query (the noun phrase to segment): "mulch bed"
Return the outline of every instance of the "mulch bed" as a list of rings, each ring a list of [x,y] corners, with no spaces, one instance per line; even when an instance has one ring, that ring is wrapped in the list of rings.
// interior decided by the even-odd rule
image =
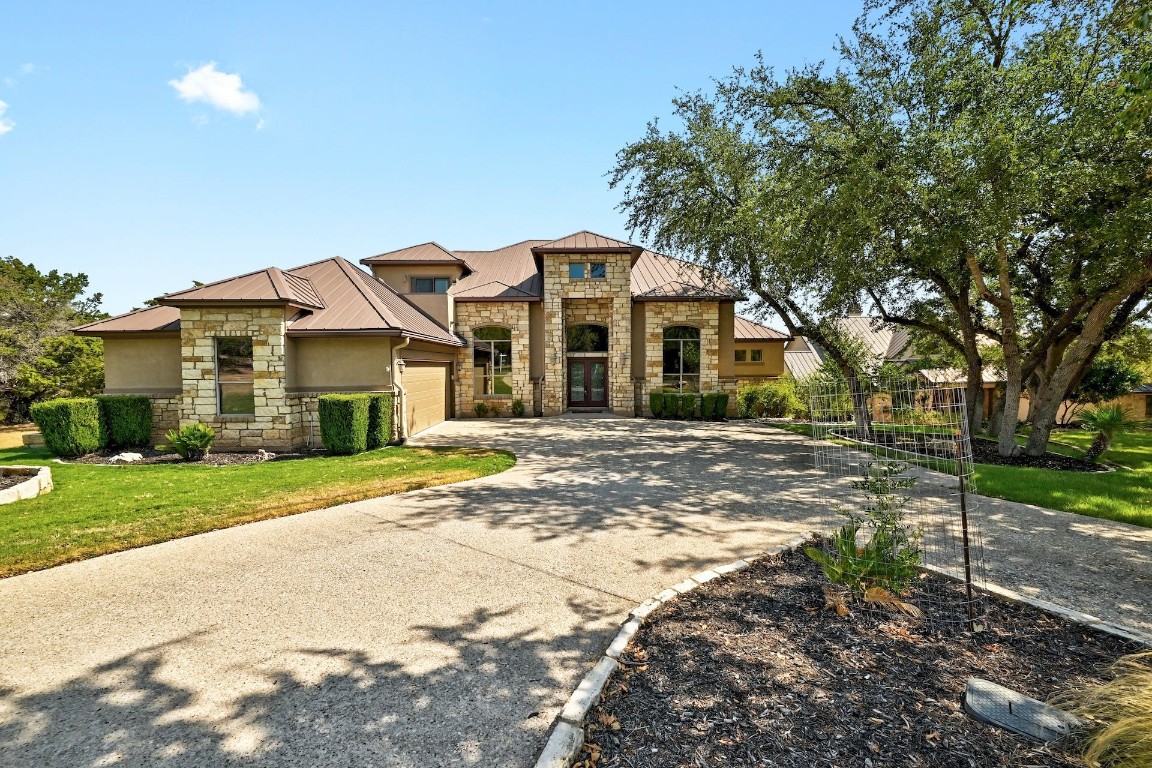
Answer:
[[[1053,453],[1046,453],[1042,456],[1036,457],[1021,455],[1010,457],[1001,456],[998,452],[997,444],[990,440],[978,438],[972,440],[974,457],[976,463],[1016,466],[1067,471],[1090,472],[1100,472],[1110,470],[1107,465]]]
[[[1082,766],[1058,745],[1037,745],[968,718],[958,705],[968,676],[983,677],[1043,700],[1073,684],[1101,678],[1118,656],[1140,650],[1138,645],[1076,625],[1031,608],[989,599],[984,631],[929,635],[920,621],[901,614],[856,609],[844,619],[825,607],[824,579],[818,567],[802,554],[792,553],[758,562],[744,572],[711,582],[670,602],[652,614],[630,643],[601,701],[586,717],[586,744],[577,765],[581,768],[638,767],[773,766],[803,768],[815,766],[930,766],[934,768],[983,768],[987,766]]]
[[[211,452],[200,462],[187,462],[176,453],[149,449],[137,449],[105,451],[67,460],[71,463],[98,465],[133,466],[159,464],[173,464],[186,463],[204,466],[226,466],[259,463],[263,461],[279,461],[296,460],[320,456],[328,456],[327,452],[322,450],[305,453],[276,453],[273,458],[263,458],[255,452]],[[141,454],[143,459],[133,462],[115,462],[111,459],[123,452],[132,452]]]
[[[9,488],[27,480],[32,479],[31,476],[23,475],[9,475],[5,476],[0,476],[0,491]]]

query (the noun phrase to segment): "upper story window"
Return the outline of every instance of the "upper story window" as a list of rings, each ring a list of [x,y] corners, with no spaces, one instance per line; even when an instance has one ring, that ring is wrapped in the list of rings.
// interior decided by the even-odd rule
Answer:
[[[605,279],[607,275],[606,263],[602,262],[582,263],[573,262],[569,264],[569,279]]]
[[[512,374],[513,370],[512,353],[512,331],[507,328],[493,326],[474,329],[474,385],[475,395],[513,395]]]
[[[750,350],[750,361],[753,363],[763,363],[763,350],[758,348]]]
[[[451,282],[449,278],[441,277],[417,277],[411,279],[411,293],[429,293],[442,294],[447,292]]]
[[[217,410],[220,415],[254,415],[255,411],[254,384],[253,343],[252,337],[217,337],[216,345]]]
[[[689,326],[670,326],[663,331],[663,384],[665,389],[674,391],[689,392],[699,391],[701,354],[700,329]]]
[[[735,362],[739,363],[743,363],[747,362],[747,350],[735,350],[734,354],[735,358]]]
[[[606,278],[606,263],[589,263],[589,277],[593,279],[602,279]]]
[[[585,276],[585,263],[569,263],[569,279],[583,279]]]

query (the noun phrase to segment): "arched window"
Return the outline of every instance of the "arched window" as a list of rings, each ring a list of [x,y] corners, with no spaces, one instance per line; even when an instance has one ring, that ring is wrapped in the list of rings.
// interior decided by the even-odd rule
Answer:
[[[476,395],[512,395],[512,355],[511,330],[503,327],[482,327],[474,329],[474,386]]]
[[[666,391],[697,392],[700,387],[700,367],[701,353],[699,329],[691,326],[672,326],[665,328],[663,338],[663,384]]]
[[[578,324],[568,326],[566,330],[566,350],[570,353],[599,352],[607,353],[608,349],[608,330],[606,326],[591,324]]]

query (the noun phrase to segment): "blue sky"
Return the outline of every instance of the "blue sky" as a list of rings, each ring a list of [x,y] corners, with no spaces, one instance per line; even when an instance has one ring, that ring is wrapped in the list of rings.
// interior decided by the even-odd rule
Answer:
[[[162,293],[272,265],[289,267],[339,254],[352,260],[433,239],[450,248],[485,249],[533,237],[555,238],[583,228],[626,237],[617,191],[608,190],[606,176],[618,148],[641,136],[649,119],[668,116],[676,89],[693,90],[753,59],[757,49],[778,69],[833,57],[835,35],[848,32],[859,2],[603,3],[344,3],[339,11],[314,3],[73,3],[8,1],[0,13],[0,223],[0,251],[48,269],[86,272],[113,314]]]

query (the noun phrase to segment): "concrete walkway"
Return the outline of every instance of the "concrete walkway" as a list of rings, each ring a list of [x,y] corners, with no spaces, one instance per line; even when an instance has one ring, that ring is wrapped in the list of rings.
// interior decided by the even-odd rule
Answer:
[[[556,712],[631,606],[697,570],[782,542],[821,523],[819,494],[804,439],[765,426],[684,424],[608,418],[450,422],[421,435],[414,443],[508,447],[520,458],[514,470],[493,477],[214,532],[0,581],[0,765],[60,765],[524,766],[531,763]],[[1068,595],[1090,587],[1089,605],[1070,606],[1150,629],[1152,531],[996,502],[984,534],[991,580],[1011,575],[1008,587],[1045,596],[1054,582],[1069,585]]]

